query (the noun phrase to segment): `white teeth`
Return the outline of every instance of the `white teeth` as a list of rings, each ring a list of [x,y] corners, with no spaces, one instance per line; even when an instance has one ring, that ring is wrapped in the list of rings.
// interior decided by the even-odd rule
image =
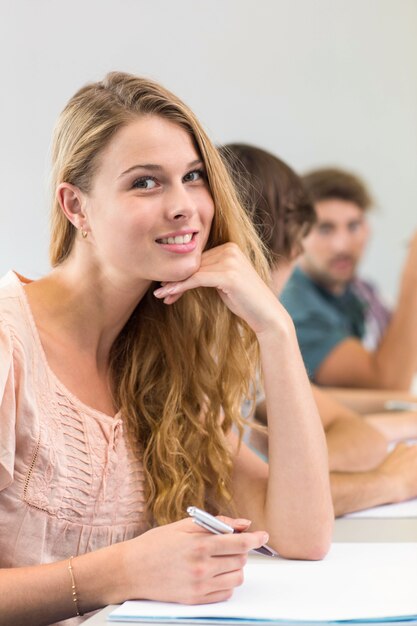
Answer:
[[[182,236],[178,236],[165,238],[161,238],[160,240],[162,244],[185,244],[190,242],[192,238],[193,234],[189,233]]]

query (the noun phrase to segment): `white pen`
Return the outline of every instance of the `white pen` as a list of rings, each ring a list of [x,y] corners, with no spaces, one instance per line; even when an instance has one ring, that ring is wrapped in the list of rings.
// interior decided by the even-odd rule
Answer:
[[[223,534],[240,533],[241,531],[236,530],[231,526],[215,517],[207,512],[194,506],[190,506],[187,508],[187,512],[193,519],[194,523],[215,534]],[[253,551],[267,556],[278,556],[277,552],[267,545],[265,544],[258,548],[254,548]]]

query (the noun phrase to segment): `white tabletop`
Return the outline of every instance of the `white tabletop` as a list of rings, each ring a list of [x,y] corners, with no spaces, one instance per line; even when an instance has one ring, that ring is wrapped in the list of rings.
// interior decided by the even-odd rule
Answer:
[[[352,518],[346,517],[337,519],[334,526],[333,541],[338,542],[417,542],[417,517],[403,518]],[[110,622],[107,621],[106,617],[115,607],[115,605],[110,605],[97,613],[83,623],[89,626],[109,626]],[[417,373],[413,381],[413,392],[417,393]],[[390,626],[404,626],[404,622],[390,622]],[[417,624],[417,621],[407,621],[408,626]],[[287,626],[284,622],[279,626]],[[159,626],[156,622],[151,626]],[[378,626],[377,621],[372,626]],[[385,621],[381,626],[387,626]]]
[[[333,541],[338,542],[417,542],[417,517],[411,518],[346,518],[336,519],[333,536]]]
[[[368,518],[340,518],[335,521],[333,540],[339,542],[417,542],[417,518],[398,518],[394,519]],[[116,607],[108,606],[100,611],[84,622],[89,626],[110,626],[106,618],[109,613]],[[411,626],[411,624],[417,624],[417,622],[406,622]],[[404,621],[398,624],[404,625]],[[159,625],[153,622],[153,626]],[[283,622],[280,626],[286,626]],[[394,622],[389,625],[393,626]],[[373,626],[377,626],[376,622]]]

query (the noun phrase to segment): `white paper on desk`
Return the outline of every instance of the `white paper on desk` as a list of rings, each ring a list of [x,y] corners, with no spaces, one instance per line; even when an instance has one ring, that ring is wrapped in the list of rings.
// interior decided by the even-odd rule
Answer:
[[[399,443],[404,443],[410,446],[412,446],[417,445],[417,438],[413,438],[411,439],[407,439],[399,441],[395,441],[389,442],[389,443],[387,447],[388,452],[392,452],[396,447]]]
[[[325,622],[363,620],[367,621],[376,620],[382,621],[408,617],[417,619],[417,543],[338,543],[332,545],[329,555],[322,561],[296,561],[255,557],[250,557],[245,569],[245,583],[235,590],[231,599],[226,602],[194,606],[147,601],[127,602],[108,615],[110,621],[202,623],[222,623],[239,620],[256,621],[286,621]]]
[[[417,497],[416,499],[394,504],[389,504],[371,508],[346,515],[345,518],[410,518],[417,517]]]

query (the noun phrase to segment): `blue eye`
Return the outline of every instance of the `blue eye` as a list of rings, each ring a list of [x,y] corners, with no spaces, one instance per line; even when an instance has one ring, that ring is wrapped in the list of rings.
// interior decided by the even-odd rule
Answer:
[[[205,178],[205,174],[203,170],[201,169],[197,169],[199,170],[194,170],[186,174],[183,179],[186,182],[194,182]]]
[[[155,188],[156,184],[155,180],[153,177],[149,176],[144,176],[140,178],[135,180],[132,185],[133,188],[149,190]]]

